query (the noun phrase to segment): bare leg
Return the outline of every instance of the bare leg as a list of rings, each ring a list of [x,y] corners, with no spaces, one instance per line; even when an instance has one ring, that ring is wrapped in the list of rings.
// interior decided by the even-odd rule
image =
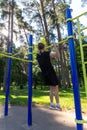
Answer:
[[[56,102],[56,110],[60,110],[61,111],[62,110],[60,106],[59,99],[59,93],[58,86],[55,86],[54,89],[55,98]]]
[[[54,92],[55,98],[57,105],[59,102],[59,93],[58,86],[56,86],[54,88]]]
[[[58,90],[58,86],[51,86],[50,89],[50,102],[53,103],[53,97],[55,96],[56,103],[59,103],[59,97]]]
[[[53,87],[51,85],[50,90],[50,102],[53,103],[53,95],[54,97],[53,91]]]

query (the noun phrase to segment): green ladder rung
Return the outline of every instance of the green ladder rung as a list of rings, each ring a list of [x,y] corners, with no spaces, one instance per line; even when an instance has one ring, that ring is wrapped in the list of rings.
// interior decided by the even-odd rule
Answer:
[[[86,64],[87,64],[87,60],[86,62],[83,63]]]
[[[83,36],[81,36],[82,39],[87,38],[87,35]]]
[[[87,27],[83,27],[85,28],[80,29],[80,31],[83,31],[87,29]]]
[[[87,47],[87,44],[84,44],[81,46],[86,47]]]

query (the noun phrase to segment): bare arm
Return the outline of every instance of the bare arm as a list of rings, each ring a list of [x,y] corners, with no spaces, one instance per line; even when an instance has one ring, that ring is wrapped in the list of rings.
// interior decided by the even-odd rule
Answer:
[[[55,57],[60,58],[60,56],[59,49],[56,44],[54,44],[54,48],[55,52],[51,52],[50,55],[50,57]]]

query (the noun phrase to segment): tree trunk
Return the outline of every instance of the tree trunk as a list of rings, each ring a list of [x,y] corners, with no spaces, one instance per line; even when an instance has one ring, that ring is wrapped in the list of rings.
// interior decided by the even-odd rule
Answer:
[[[10,11],[10,7],[8,7],[8,13],[9,11],[8,15],[9,13],[8,18],[8,32],[7,45],[7,51],[8,53],[10,42],[10,20],[11,16]],[[8,68],[7,63],[8,65],[7,61],[8,62],[6,58],[6,61],[4,69],[4,74],[3,85],[3,89],[5,92],[6,81],[7,71],[7,66]]]
[[[24,26],[23,28],[26,39],[26,40],[28,44],[28,39]]]
[[[44,24],[45,36],[47,45],[50,45],[49,40],[49,34],[47,24],[46,20],[44,7],[43,2],[45,0],[40,0],[41,5],[42,13]]]
[[[7,46],[7,53],[9,49],[9,46],[12,46],[13,40],[13,18],[14,4],[14,0],[12,0],[12,5],[11,9],[8,5],[8,10],[9,14],[8,19],[8,39],[7,43],[8,41]],[[8,60],[7,58],[4,70],[4,74],[3,87],[3,88],[5,92],[6,80],[7,76],[8,64]]]
[[[68,68],[67,68],[65,62],[66,64],[65,60],[66,61],[64,53],[64,49],[63,44],[59,44],[60,58],[60,64],[61,68],[60,69],[59,67],[61,76],[59,74],[59,77],[61,77],[60,81],[61,81],[61,85],[63,88],[67,88],[67,85],[69,86],[68,80],[69,81],[68,79],[70,78],[67,76],[70,76],[66,74],[69,72]],[[58,40],[61,41],[62,40],[61,35],[60,28],[60,24],[58,23],[58,19],[56,14],[55,7],[54,0],[52,0],[52,4],[55,18],[55,22],[58,36]],[[67,70],[68,72],[65,71]],[[69,78],[66,78],[67,77]],[[67,84],[66,83],[67,81]]]
[[[45,31],[42,18],[41,15],[39,16],[42,26],[44,35],[45,37]]]

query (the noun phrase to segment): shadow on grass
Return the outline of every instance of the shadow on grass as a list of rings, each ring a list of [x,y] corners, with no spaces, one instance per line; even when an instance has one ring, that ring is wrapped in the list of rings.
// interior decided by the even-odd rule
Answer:
[[[60,96],[65,97],[67,97],[72,98],[70,97],[74,95],[73,90],[74,89],[70,88],[68,89],[64,90],[66,89],[60,89]],[[85,88],[84,90],[84,88],[80,88],[79,91],[81,99],[82,98],[86,98]]]
[[[13,105],[27,105],[28,101],[28,88],[26,87],[23,88],[25,89],[21,89],[18,87],[12,87],[10,90],[9,99],[9,103]],[[32,89],[32,96],[34,100],[36,103],[40,103],[43,104],[48,103],[47,99],[50,100],[48,99],[49,95],[49,88],[46,88],[45,90],[45,88],[42,90],[39,88],[35,89]],[[59,94],[62,100],[72,99],[70,100],[72,100],[74,96],[73,95],[73,91],[72,89],[68,89],[64,90],[65,89],[59,89]],[[0,103],[1,105],[4,101],[5,95],[4,97],[5,93],[2,91],[0,91]],[[82,96],[80,97],[85,99],[86,97],[85,98],[85,93],[84,89],[81,89],[80,91],[81,95]]]
[[[5,91],[4,93],[1,89],[0,92],[0,104],[4,104],[5,96]]]
[[[13,105],[27,105],[28,101],[28,89],[26,88],[22,89],[16,88],[18,89],[11,89],[10,92],[9,99],[9,103]],[[32,96],[34,99],[37,98],[37,100],[40,99],[44,96],[48,96],[49,95],[49,91],[45,90],[37,89],[33,89],[32,92]],[[35,104],[33,101],[33,106]],[[37,102],[38,102],[39,101],[37,101]]]

